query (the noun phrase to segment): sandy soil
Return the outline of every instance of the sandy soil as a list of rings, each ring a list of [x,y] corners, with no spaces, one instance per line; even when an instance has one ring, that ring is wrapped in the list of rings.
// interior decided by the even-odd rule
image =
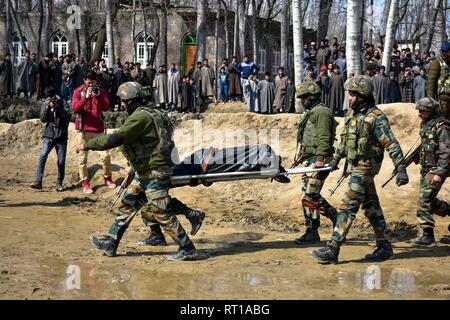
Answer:
[[[172,194],[190,206],[206,211],[208,215],[202,228],[193,240],[201,252],[202,260],[178,263],[168,262],[165,256],[178,250],[172,243],[167,247],[139,247],[135,241],[146,236],[146,231],[138,218],[134,220],[119,248],[120,257],[108,258],[92,247],[88,240],[90,233],[105,233],[114,217],[105,209],[114,192],[101,184],[101,173],[94,154],[89,159],[96,193],[91,196],[84,195],[79,188],[75,160],[73,126],[69,143],[66,184],[70,189],[63,193],[53,192],[56,175],[55,155],[48,159],[43,191],[35,191],[27,187],[34,177],[43,127],[37,119],[12,125],[0,124],[0,150],[2,154],[3,171],[0,181],[0,298],[39,299],[129,299],[343,299],[352,298],[361,299],[450,298],[450,247],[440,244],[425,249],[412,247],[411,241],[417,233],[415,213],[418,185],[418,167],[409,167],[410,184],[398,189],[393,182],[382,190],[381,185],[392,171],[392,164],[387,156],[377,181],[380,199],[395,242],[396,259],[375,265],[364,262],[363,257],[374,249],[372,231],[363,214],[359,213],[340,256],[341,263],[334,266],[320,266],[309,255],[310,247],[297,245],[292,241],[304,231],[304,221],[300,205],[300,177],[292,177],[292,184],[284,185],[266,180],[257,180],[215,184],[210,187],[185,187],[172,190]],[[178,125],[176,140],[182,157],[200,146],[232,146],[240,140],[252,142],[245,132],[238,132],[239,138],[221,143],[216,137],[232,129],[252,129],[261,134],[266,130],[279,136],[279,141],[268,141],[283,158],[284,164],[289,165],[294,152],[297,115],[282,115],[262,116],[245,113],[242,105],[219,105],[199,120],[187,118]],[[418,121],[412,105],[397,104],[383,107],[389,117],[395,134],[406,152],[417,138]],[[341,172],[334,172],[325,185],[324,194],[332,204],[338,205],[346,188],[342,186],[332,198],[327,190],[334,185]],[[126,164],[119,152],[113,151],[114,177],[119,181],[126,171]],[[329,239],[332,225],[323,218],[320,230],[323,241]],[[448,219],[437,218],[437,238],[446,233]],[[193,132],[201,123],[203,131],[203,138],[194,144]],[[450,189],[447,183],[439,197],[450,201]],[[79,270],[79,290],[70,273]],[[186,229],[191,229],[187,220],[179,217]],[[313,247],[323,246],[324,242]]]

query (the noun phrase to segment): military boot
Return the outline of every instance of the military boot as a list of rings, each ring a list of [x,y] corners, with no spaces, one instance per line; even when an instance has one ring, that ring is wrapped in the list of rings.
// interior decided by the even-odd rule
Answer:
[[[170,261],[180,261],[195,260],[197,257],[197,251],[194,245],[192,243],[189,247],[181,249],[177,252],[177,254],[169,256],[167,259]]]
[[[295,240],[295,243],[298,244],[310,244],[320,242],[320,237],[317,229],[311,228],[307,228],[305,233],[300,237]]]
[[[434,243],[435,243],[434,231],[433,228],[424,228],[422,237],[414,242],[414,245],[419,246],[428,246]]]
[[[141,240],[138,240],[137,243],[138,244],[142,246],[166,246],[167,244],[164,235],[160,232],[152,231],[149,236],[145,239]]]
[[[337,264],[338,262],[338,256],[340,251],[340,247],[337,245],[330,242],[329,241],[325,247],[317,250],[313,250],[309,252],[317,262],[321,264]]]
[[[196,235],[196,234],[200,228],[205,217],[205,213],[204,212],[192,209],[188,209],[188,211],[186,214],[187,219],[190,221],[191,225],[191,235]]]
[[[392,246],[390,242],[386,240],[382,241],[377,241],[377,247],[372,254],[365,255],[365,259],[374,262],[381,262],[387,260],[393,259],[394,258],[394,254]]]
[[[93,235],[90,238],[91,243],[99,250],[103,250],[106,255],[110,257],[112,257],[116,256],[116,251],[118,247],[119,243],[119,241],[115,239],[108,235],[101,238],[98,238]]]
[[[450,244],[450,236],[446,235],[444,235],[440,240],[441,243],[446,244]]]

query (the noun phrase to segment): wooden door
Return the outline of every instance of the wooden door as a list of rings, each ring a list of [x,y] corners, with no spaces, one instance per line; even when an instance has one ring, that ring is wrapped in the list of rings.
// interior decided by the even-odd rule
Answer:
[[[186,74],[188,73],[190,69],[192,64],[196,65],[195,64],[196,49],[196,45],[186,45],[185,48],[185,53],[184,70],[184,74]]]

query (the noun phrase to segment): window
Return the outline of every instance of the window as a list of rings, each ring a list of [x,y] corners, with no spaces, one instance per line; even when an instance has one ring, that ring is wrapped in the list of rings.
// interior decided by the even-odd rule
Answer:
[[[104,59],[106,64],[108,65],[108,44],[109,43],[105,42],[104,49],[102,55],[102,59]],[[92,42],[93,41],[92,49],[94,52],[95,48],[97,39],[97,35],[94,35]]]
[[[14,55],[13,60],[16,65],[20,63],[21,60],[24,55],[25,51],[20,40],[19,36],[16,35],[13,39],[13,46],[14,50],[13,55]],[[23,40],[26,46],[27,46],[27,40],[25,36],[23,36]]]
[[[277,74],[277,71],[280,66],[280,51],[274,50],[273,51],[273,57],[272,70],[272,74]]]
[[[137,57],[137,62],[140,62],[142,67],[145,67],[148,61],[150,60],[152,52],[154,45],[154,40],[150,37],[152,36],[147,36],[147,49],[146,51],[145,45],[145,41],[144,35],[142,35],[137,39],[136,48]]]
[[[260,48],[259,51],[258,64],[260,68],[259,72],[260,74],[264,74],[266,71],[266,49],[262,48]]]
[[[58,56],[63,56],[68,54],[68,42],[67,37],[59,33],[52,38],[52,40],[51,45],[53,53],[57,55]]]

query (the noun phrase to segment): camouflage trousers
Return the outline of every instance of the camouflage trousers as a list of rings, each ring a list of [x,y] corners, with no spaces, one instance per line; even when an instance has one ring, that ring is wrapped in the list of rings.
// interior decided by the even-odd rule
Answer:
[[[329,204],[327,200],[322,197],[320,193],[323,187],[325,181],[329,174],[329,172],[318,172],[311,175],[303,175],[302,180],[302,194],[303,192],[302,203],[303,211],[305,219],[306,228],[318,229],[320,225],[320,215],[327,216],[330,220],[335,221],[337,214],[337,210]]]
[[[374,230],[377,241],[386,240],[386,235],[388,231],[387,225],[378,198],[374,181],[374,176],[369,173],[360,171],[352,171],[350,177],[346,193],[338,210],[337,222],[332,235],[332,241],[340,245],[344,240],[348,233],[359,209],[361,207]]]
[[[440,109],[442,113],[446,119],[450,120],[450,101],[445,100],[441,99],[439,100],[440,108]]]
[[[435,222],[433,218],[433,214],[440,216],[446,216],[450,215],[450,206],[447,202],[437,199],[437,196],[443,185],[445,181],[445,179],[441,182],[437,184],[432,184],[432,179],[435,174],[425,173],[421,175],[419,190],[419,194],[417,214],[418,219],[420,223],[421,228],[425,228],[429,227],[434,228]]]
[[[188,208],[175,198],[171,198],[168,193],[169,188],[167,179],[161,178],[156,178],[150,175],[145,177],[136,175],[134,179],[128,188],[116,213],[116,217],[108,232],[111,237],[120,240],[119,230],[126,222],[129,215],[138,210],[141,210],[141,214],[144,224],[149,227],[152,231],[161,232],[161,227],[179,245],[181,249],[194,247],[192,243],[176,216],[177,209],[182,208]]]

